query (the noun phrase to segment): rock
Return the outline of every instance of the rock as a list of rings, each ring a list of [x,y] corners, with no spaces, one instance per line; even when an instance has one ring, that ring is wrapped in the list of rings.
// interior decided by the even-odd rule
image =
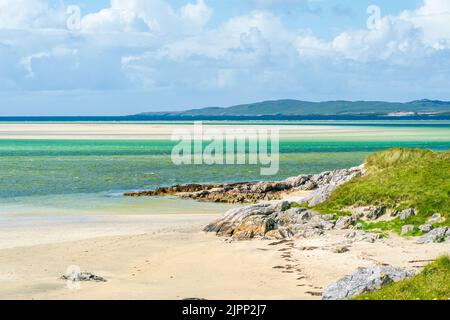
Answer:
[[[346,216],[342,216],[340,217],[339,217],[335,224],[335,229],[340,230],[348,229],[356,222],[353,217]]]
[[[301,189],[305,191],[309,191],[317,188],[317,183],[313,181],[309,181],[304,185],[303,185]]]
[[[335,253],[341,254],[350,251],[348,246],[339,246],[341,247],[337,247],[332,250]]]
[[[93,274],[88,272],[79,272],[75,273],[72,273],[68,275],[65,275],[60,278],[63,280],[77,282],[107,282],[107,280],[102,277]]]
[[[228,184],[207,184],[203,185],[197,184],[181,185],[159,188],[152,191],[132,192],[123,194],[130,197],[159,196],[169,196],[173,195],[188,199],[211,202],[224,203],[257,203],[261,201],[266,201],[281,200],[286,193],[294,192],[300,190],[311,191],[311,194],[305,196],[304,202],[310,201],[311,205],[318,204],[326,200],[333,191],[342,184],[347,182],[355,177],[360,176],[365,172],[362,166],[356,168],[326,172],[316,175],[303,175],[276,182],[247,182]]]
[[[354,229],[359,230],[361,230],[363,228],[363,224],[360,222],[358,223],[354,226]]]
[[[440,213],[436,213],[432,215],[433,216],[429,218],[427,222],[430,224],[434,224],[438,223],[443,222],[442,215]]]
[[[232,235],[237,227],[244,222],[245,219],[252,216],[267,216],[273,213],[274,209],[272,205],[268,204],[260,204],[238,208],[227,211],[223,217],[208,225],[204,229],[204,231],[209,232],[215,232],[219,235]]]
[[[419,229],[423,232],[427,233],[431,231],[433,229],[433,225],[431,224],[425,224],[427,225],[423,225],[419,226]]]
[[[360,230],[355,230],[357,231],[352,231],[345,236],[347,239],[358,242],[364,241],[372,243],[382,238],[383,237],[379,234],[375,233],[368,233],[364,231]]]
[[[326,220],[327,221],[331,221],[336,219],[336,214],[324,214],[326,215],[321,215],[322,219]]]
[[[362,207],[350,208],[349,209],[357,219],[359,219],[363,218],[369,220],[376,220],[380,217],[385,214],[387,210],[385,206],[366,206]]]
[[[351,232],[345,235],[347,236],[344,236],[348,239],[355,239],[357,237],[358,233],[358,232],[360,233],[364,231],[353,231]]]
[[[274,211],[280,211],[282,212],[287,210],[291,208],[291,203],[288,201],[282,201],[274,206]]]
[[[400,212],[399,216],[400,218],[400,220],[406,220],[411,217],[411,216],[416,215],[416,210],[411,208],[410,209],[406,209]]]
[[[314,215],[316,215],[317,214],[313,211],[309,210],[305,210],[304,212],[300,213],[300,219],[304,221],[308,221],[311,220]]]
[[[301,186],[308,182],[312,176],[310,175],[299,175],[301,176],[293,177],[289,178],[284,181],[286,184],[293,188],[296,188]]]
[[[363,241],[371,243],[373,243],[382,238],[382,235],[377,233],[366,233],[357,241]]]
[[[335,224],[331,221],[326,219],[321,215],[316,215],[312,217],[309,223],[309,226],[315,228],[323,230],[331,230],[333,229]]]
[[[221,236],[230,236],[235,240],[249,240],[254,238],[273,239],[283,239],[295,237],[310,237],[323,234],[327,230],[331,230],[334,226],[334,222],[326,220],[322,216],[311,210],[304,208],[292,208],[289,202],[286,201],[273,204],[261,204],[243,207],[230,210],[221,218],[205,227],[204,231],[213,232]]]
[[[264,239],[271,240],[279,240],[284,239],[279,230],[274,230],[267,232],[264,237]]]
[[[380,207],[370,207],[370,209],[365,216],[367,219],[372,220],[376,220],[380,217],[386,213],[386,207],[382,206]]]
[[[341,279],[327,287],[324,292],[322,298],[324,300],[345,300],[356,296],[364,292],[378,290],[384,285],[391,282],[397,282],[406,278],[413,276],[415,272],[411,272],[404,269],[389,267],[391,266],[385,266],[381,267],[377,266],[376,267],[364,268],[359,268],[352,274]]]
[[[230,236],[237,240],[257,238],[271,238],[310,237],[322,235],[325,231],[332,230],[335,226],[336,215],[319,215],[314,211],[303,208],[292,208],[292,203],[285,201],[279,201],[273,204],[261,203],[262,200],[278,200],[287,193],[302,190],[313,190],[306,194],[301,203],[307,202],[311,205],[318,204],[326,200],[335,189],[354,178],[363,175],[364,171],[363,167],[340,170],[313,175],[303,175],[276,182],[241,183],[225,185],[205,185],[203,190],[199,185],[179,186],[162,189],[158,192],[150,192],[149,195],[155,194],[175,194],[185,198],[207,201],[237,203],[256,202],[260,203],[230,210],[222,217],[203,228],[207,232],[214,232],[220,236]],[[337,228],[347,228],[357,221],[352,217],[340,218]]]
[[[437,228],[429,232],[421,237],[417,240],[417,243],[421,244],[430,243],[438,243],[448,241],[450,238],[450,227],[445,226],[443,227]]]
[[[239,231],[235,231],[232,236],[233,240],[241,241],[244,240],[249,240],[254,238],[255,234],[253,230],[243,230]]]
[[[414,225],[406,225],[402,226],[401,234],[402,236],[407,234],[413,232],[415,227]]]

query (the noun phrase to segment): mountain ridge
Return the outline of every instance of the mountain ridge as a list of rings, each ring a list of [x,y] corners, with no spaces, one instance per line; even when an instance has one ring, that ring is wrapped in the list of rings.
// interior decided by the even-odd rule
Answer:
[[[195,117],[276,117],[284,116],[288,117],[305,116],[397,116],[438,115],[443,114],[445,115],[450,113],[450,101],[433,100],[425,99],[402,103],[403,102],[365,101],[351,101],[339,100],[319,102],[314,102],[291,99],[283,99],[279,100],[270,100],[259,102],[246,104],[242,104],[229,107],[209,107],[198,109],[191,109],[183,111],[165,112],[147,112],[138,114],[134,116],[161,117],[184,117],[188,118]]]

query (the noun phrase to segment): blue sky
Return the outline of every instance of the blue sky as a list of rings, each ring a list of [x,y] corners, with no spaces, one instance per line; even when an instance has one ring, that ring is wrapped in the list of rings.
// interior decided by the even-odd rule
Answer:
[[[119,115],[150,111],[164,111],[211,106],[224,106],[273,99],[289,98],[318,101],[343,99],[405,101],[424,98],[450,100],[450,0],[359,1],[349,0],[72,0],[0,0],[0,115]],[[68,8],[80,8],[80,15]]]

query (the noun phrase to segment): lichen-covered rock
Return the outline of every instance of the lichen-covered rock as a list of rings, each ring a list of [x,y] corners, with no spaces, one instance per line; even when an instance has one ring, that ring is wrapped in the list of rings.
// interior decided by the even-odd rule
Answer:
[[[411,216],[416,215],[416,210],[412,208],[408,208],[410,209],[406,209],[400,212],[399,215],[400,220],[406,220],[411,217]]]
[[[448,241],[450,240],[450,227],[445,226],[443,227],[437,228],[420,237],[417,241],[417,243],[421,244],[430,243],[438,243]]]
[[[207,226],[204,230],[208,232],[214,232],[222,236],[231,236],[236,240],[247,240],[255,238],[272,239],[281,239],[320,236],[326,231],[332,230],[335,226],[334,219],[336,215],[321,215],[311,210],[304,208],[291,208],[290,202],[281,202],[279,203],[254,205],[230,210],[220,219]]]
[[[423,232],[427,233],[431,231],[432,229],[433,231],[433,225],[431,224],[427,224],[419,226],[419,230],[421,230]]]
[[[427,222],[430,224],[434,224],[443,222],[444,220],[441,214],[439,213],[434,213],[428,220]]]
[[[363,241],[373,243],[383,237],[380,234],[376,233],[370,233],[360,230],[354,230],[352,231],[346,235],[346,238],[352,241],[357,242],[361,242]]]
[[[274,206],[266,203],[232,209],[226,212],[224,216],[216,221],[206,226],[204,230],[208,232],[214,232],[219,235],[223,235],[228,236],[233,235],[235,230],[239,225],[243,224],[248,217],[257,216],[267,216],[275,212]]]
[[[354,217],[352,216],[342,216],[340,217],[339,217],[335,224],[335,229],[340,230],[348,229],[352,226],[353,226],[356,221]]]
[[[386,266],[381,267],[377,266],[376,267],[364,268],[358,268],[355,272],[348,276],[346,276],[326,288],[322,297],[323,300],[345,300],[356,296],[364,292],[378,290],[384,285],[391,282],[397,282],[406,278],[413,276],[414,272],[403,269]]]
[[[403,227],[402,225],[401,234],[402,236],[407,234],[413,232],[415,227],[413,226],[415,225],[404,225]]]
[[[382,206],[373,206],[375,207],[371,207],[365,216],[365,217],[370,220],[376,220],[386,213],[386,207]]]

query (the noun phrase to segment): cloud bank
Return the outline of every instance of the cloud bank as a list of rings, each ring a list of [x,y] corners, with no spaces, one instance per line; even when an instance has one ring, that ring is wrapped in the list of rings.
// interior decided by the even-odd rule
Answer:
[[[111,0],[109,7],[80,17],[79,30],[67,30],[68,15],[66,6],[52,6],[44,0],[0,0],[0,92],[25,91],[85,91],[132,90],[149,92],[161,101],[167,96],[178,95],[208,96],[209,101],[224,99],[232,94],[245,100],[288,97],[318,100],[339,99],[369,99],[406,100],[417,97],[450,98],[450,2],[446,0],[425,0],[418,8],[401,12],[397,15],[381,16],[373,27],[339,31],[331,38],[320,38],[311,30],[299,30],[291,27],[271,8],[283,2],[308,7],[308,1],[256,0],[253,10],[230,17],[221,23],[211,23],[216,13],[210,0],[192,0],[177,8],[166,0]],[[190,104],[202,104],[201,99]]]

